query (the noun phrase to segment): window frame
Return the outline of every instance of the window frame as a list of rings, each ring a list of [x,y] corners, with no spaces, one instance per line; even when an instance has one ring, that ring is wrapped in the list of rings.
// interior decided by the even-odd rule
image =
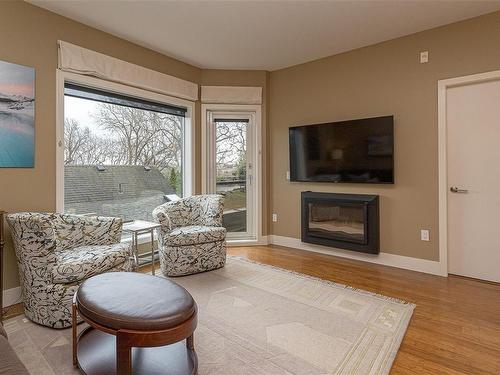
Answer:
[[[57,92],[56,113],[56,212],[64,212],[64,102],[64,87],[65,83],[69,83],[141,99],[153,101],[179,107],[185,108],[186,112],[184,126],[184,135],[182,172],[183,178],[183,197],[194,195],[195,182],[195,103],[187,100],[173,97],[125,85],[96,78],[57,70],[56,73],[56,88]]]

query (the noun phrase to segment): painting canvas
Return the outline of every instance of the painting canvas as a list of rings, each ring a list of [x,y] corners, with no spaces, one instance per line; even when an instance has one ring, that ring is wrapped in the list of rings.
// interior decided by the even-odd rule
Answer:
[[[0,61],[0,168],[30,168],[34,167],[34,148],[35,126],[34,109],[35,111],[35,69],[33,68],[11,63]]]

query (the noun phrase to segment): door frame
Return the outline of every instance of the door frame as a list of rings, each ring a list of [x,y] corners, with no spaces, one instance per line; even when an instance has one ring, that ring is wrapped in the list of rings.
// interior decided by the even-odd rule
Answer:
[[[438,180],[439,198],[438,196],[439,208],[438,212],[439,220],[439,267],[441,275],[448,276],[448,179],[447,138],[447,117],[446,113],[447,105],[447,89],[455,87],[464,86],[492,81],[500,80],[500,70],[448,79],[438,80]]]
[[[255,147],[253,147],[254,159],[256,163],[257,172],[253,176],[255,191],[252,208],[253,212],[253,226],[255,233],[255,238],[251,239],[228,239],[228,245],[258,245],[262,244],[262,180],[263,173],[262,168],[262,152],[261,105],[218,104],[201,104],[201,182],[202,194],[206,194],[208,190],[207,181],[210,158],[208,154],[209,149],[208,144],[208,133],[207,129],[208,123],[208,117],[210,112],[238,113],[245,112],[251,114],[255,129]]]
[[[206,186],[205,192],[215,192],[217,187],[217,182],[216,143],[216,126],[215,124],[217,120],[240,120],[245,123],[246,163],[245,169],[250,163],[252,166],[251,177],[245,180],[246,192],[245,206],[246,228],[244,232],[228,232],[226,237],[228,241],[242,241],[255,240],[257,236],[255,227],[256,223],[254,216],[256,213],[254,209],[254,203],[257,198],[256,188],[254,176],[254,172],[258,166],[254,148],[256,147],[255,113],[249,112],[207,111],[207,123],[205,129],[209,130],[204,138],[207,146],[206,151],[206,161],[205,159],[206,171],[204,182]]]

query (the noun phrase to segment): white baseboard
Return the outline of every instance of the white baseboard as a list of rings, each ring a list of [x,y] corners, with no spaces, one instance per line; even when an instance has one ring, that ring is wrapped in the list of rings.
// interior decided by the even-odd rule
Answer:
[[[362,261],[400,268],[415,271],[442,276],[448,276],[443,272],[443,268],[440,262],[404,256],[381,252],[377,255],[358,253],[314,244],[304,243],[299,239],[290,237],[271,235],[269,238],[269,243],[282,246],[303,250]]]
[[[14,287],[16,288],[7,289],[3,291],[3,307],[7,307],[21,302],[21,287]]]
[[[256,240],[227,240],[227,246],[229,247],[248,246],[252,246],[265,245],[269,244],[269,236],[262,236],[260,239]]]

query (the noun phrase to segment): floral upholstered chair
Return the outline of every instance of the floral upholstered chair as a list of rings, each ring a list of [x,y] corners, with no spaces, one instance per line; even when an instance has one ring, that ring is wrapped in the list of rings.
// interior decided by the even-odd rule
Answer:
[[[167,276],[179,276],[213,270],[224,266],[226,258],[226,229],[222,227],[223,197],[219,195],[198,195],[163,204],[153,211],[153,216],[161,225],[159,242],[161,271]]]
[[[54,328],[63,328],[71,326],[71,308],[73,296],[80,284],[89,277],[105,272],[116,271],[132,271],[134,263],[130,244],[121,243],[122,222],[119,218],[91,217],[65,214],[25,213],[7,215],[7,221],[11,229],[17,259],[26,317],[37,323]]]

